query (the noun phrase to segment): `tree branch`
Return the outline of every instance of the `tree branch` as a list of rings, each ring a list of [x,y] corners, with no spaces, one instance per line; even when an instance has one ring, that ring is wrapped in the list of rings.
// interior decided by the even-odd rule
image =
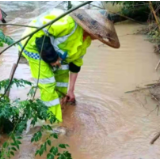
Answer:
[[[0,24],[0,26],[5,26],[9,25],[14,26],[26,27],[31,28],[38,28],[40,27],[26,25],[16,24],[2,23],[4,24]]]

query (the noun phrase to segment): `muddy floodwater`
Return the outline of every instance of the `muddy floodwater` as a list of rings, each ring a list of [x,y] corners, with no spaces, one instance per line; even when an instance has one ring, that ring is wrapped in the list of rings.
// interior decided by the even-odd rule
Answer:
[[[133,90],[137,87],[142,87],[147,84],[154,83],[159,79],[160,70],[156,71],[155,70],[156,65],[160,57],[153,52],[153,44],[145,40],[145,36],[133,34],[143,26],[130,22],[125,22],[123,23],[116,24],[116,28],[121,44],[121,49],[113,49],[97,41],[94,41],[88,50],[84,58],[84,64],[78,78],[75,91],[77,102],[76,106],[66,106],[63,113],[63,123],[61,124],[66,130],[66,134],[61,136],[58,141],[53,141],[52,144],[65,143],[70,145],[69,151],[72,153],[73,158],[160,158],[160,139],[157,140],[154,145],[150,145],[150,141],[152,140],[156,133],[160,131],[160,115],[155,111],[151,112],[158,104],[153,100],[151,98],[147,92],[124,93],[127,91]],[[26,6],[31,4],[23,4],[23,12],[19,5],[18,10],[9,10],[7,14],[12,13],[8,18],[9,22],[12,23],[27,24],[32,18],[36,16],[48,7],[52,7],[50,1],[41,5],[33,11],[32,4],[30,8]],[[6,51],[0,58],[0,80],[8,78],[13,64],[17,61],[17,47],[13,47]],[[39,144],[31,144],[29,141],[33,133],[29,133],[24,137],[20,152],[16,154],[15,158],[41,158],[39,157],[34,157],[35,151]],[[16,78],[23,78],[27,80],[32,80],[29,67],[25,64],[20,64],[15,75]],[[24,28],[7,26],[3,28],[5,34],[9,35],[15,39],[19,39]],[[28,88],[24,88],[16,89],[15,86],[11,91],[10,96],[13,100],[18,97],[25,99]],[[14,2],[11,6],[17,7]],[[2,6],[7,8],[4,2]],[[44,154],[42,158],[47,157]]]

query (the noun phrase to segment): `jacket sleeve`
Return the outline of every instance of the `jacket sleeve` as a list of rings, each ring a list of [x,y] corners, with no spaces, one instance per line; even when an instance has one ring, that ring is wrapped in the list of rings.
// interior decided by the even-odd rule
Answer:
[[[81,72],[80,71],[81,67],[80,67],[76,65],[72,62],[70,63],[69,64],[69,71],[75,73]]]

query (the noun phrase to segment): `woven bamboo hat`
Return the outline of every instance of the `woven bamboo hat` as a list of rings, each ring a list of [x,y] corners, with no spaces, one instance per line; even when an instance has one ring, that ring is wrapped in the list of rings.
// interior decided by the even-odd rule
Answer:
[[[120,46],[119,40],[115,29],[113,24],[109,17],[108,13],[104,10],[100,10],[82,9],[78,9],[70,14],[70,15],[84,30],[90,34],[95,38],[99,40],[105,44],[111,47],[115,48],[119,48]]]

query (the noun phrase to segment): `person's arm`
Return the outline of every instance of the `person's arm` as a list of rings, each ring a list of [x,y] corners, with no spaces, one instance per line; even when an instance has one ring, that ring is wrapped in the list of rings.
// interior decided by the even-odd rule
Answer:
[[[80,71],[81,67],[78,66],[71,62],[69,65],[70,75],[70,79],[68,92],[66,96],[63,100],[63,103],[70,102],[74,102],[75,101],[75,97],[74,93],[75,85],[78,75],[79,71]]]
[[[69,102],[73,102],[75,99],[74,91],[75,87],[76,80],[78,76],[78,73],[72,73],[71,71],[70,75],[70,79],[69,88],[67,95],[68,99],[66,100]]]

